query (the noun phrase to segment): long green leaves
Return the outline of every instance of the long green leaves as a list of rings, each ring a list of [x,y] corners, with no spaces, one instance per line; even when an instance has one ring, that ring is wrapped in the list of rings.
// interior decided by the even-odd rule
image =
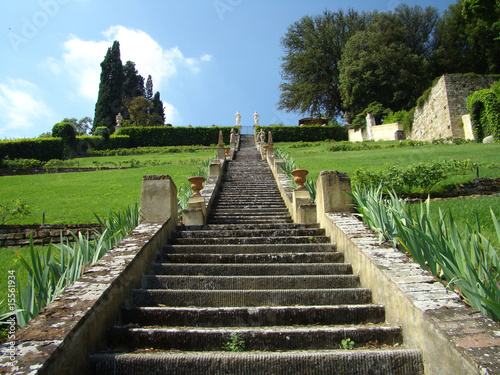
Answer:
[[[446,214],[440,213],[440,218],[437,223],[430,218],[430,203],[420,204],[420,210],[416,207],[401,201],[396,195],[391,193],[388,199],[384,200],[381,187],[368,189],[355,186],[352,196],[365,223],[379,234],[380,241],[385,239],[407,251],[422,268],[427,269],[434,275],[438,277],[444,277],[449,288],[458,288],[469,304],[497,321],[500,321],[500,290],[499,283],[500,257],[487,238],[480,234],[480,221],[476,217],[476,225],[467,224],[465,228],[458,228],[451,213]],[[495,214],[491,211],[492,218],[497,234],[500,240],[500,226]]]
[[[93,240],[89,235],[75,234],[71,233],[74,242],[64,241],[62,234],[60,245],[50,245],[45,257],[36,252],[32,240],[30,244],[30,262],[18,254],[19,259],[29,274],[26,285],[15,284],[18,294],[16,301],[16,317],[18,326],[22,327],[38,314],[42,308],[52,301],[79,278],[88,267],[96,262],[109,250],[117,244],[138,225],[139,217],[139,207],[136,202],[135,206],[129,207],[120,212],[108,213],[106,220],[96,216],[102,228],[102,233],[95,231]],[[59,249],[59,257],[53,256],[53,248]]]
[[[275,158],[283,159],[284,163],[281,167],[290,180],[290,188],[295,189],[297,188],[297,184],[294,182],[294,178],[291,172],[296,169],[299,169],[293,158],[288,154],[280,149],[275,149]],[[314,203],[316,196],[316,184],[312,181],[306,177],[306,181],[303,186],[309,191],[312,200]]]

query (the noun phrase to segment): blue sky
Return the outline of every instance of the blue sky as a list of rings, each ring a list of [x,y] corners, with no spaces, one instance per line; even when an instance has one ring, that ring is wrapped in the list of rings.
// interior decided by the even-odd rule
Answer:
[[[322,0],[104,0],[22,0],[18,1],[2,1],[0,8],[0,23],[2,30],[0,41],[0,139],[34,137],[51,130],[52,126],[66,117],[93,117],[99,82],[100,64],[108,48],[115,39],[120,40],[122,61],[133,60],[140,74],[146,77],[152,75],[155,91],[160,91],[166,111],[167,121],[176,126],[234,125],[236,111],[240,110],[242,125],[253,125],[253,111],[259,111],[261,124],[279,123],[296,124],[301,115],[277,110],[276,105],[279,99],[280,69],[282,50],[280,41],[289,26],[303,16],[320,14],[326,9],[334,11],[351,7],[358,10],[392,10],[402,2],[395,0],[328,1]],[[414,0],[405,2],[411,6],[435,6],[442,12],[456,0]]]

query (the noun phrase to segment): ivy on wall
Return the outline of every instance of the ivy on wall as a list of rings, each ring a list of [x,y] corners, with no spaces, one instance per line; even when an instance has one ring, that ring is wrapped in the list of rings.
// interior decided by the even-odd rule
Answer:
[[[500,81],[498,81],[489,89],[485,89],[477,91],[470,95],[467,100],[467,109],[470,114],[475,138],[477,142],[481,142],[486,136],[493,135],[495,141],[500,141]]]

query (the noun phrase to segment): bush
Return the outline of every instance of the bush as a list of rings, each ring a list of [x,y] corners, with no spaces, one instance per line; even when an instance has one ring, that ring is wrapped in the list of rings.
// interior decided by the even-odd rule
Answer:
[[[11,159],[36,159],[42,161],[47,161],[53,159],[63,159],[64,145],[61,138],[37,138],[35,139],[20,139],[16,140],[0,141],[0,159],[4,159],[8,157]]]
[[[194,127],[190,128],[178,127],[166,127],[125,127],[119,130],[119,135],[126,135],[130,137],[130,147],[181,146],[185,146],[202,145],[207,146],[217,144],[220,129],[223,131],[224,144],[229,144],[231,127]]]
[[[35,159],[18,159],[10,160],[7,156],[0,164],[1,168],[14,169],[32,169],[39,168],[43,166],[43,162]]]
[[[348,132],[347,128],[336,126],[257,126],[256,131],[264,130],[266,137],[270,130],[272,134],[273,142],[316,142],[328,140],[342,141],[348,139]]]
[[[108,128],[106,127],[97,127],[94,132],[95,137],[96,136],[99,136],[103,138],[106,143],[109,140],[110,136],[110,132]]]
[[[481,142],[486,137],[490,135],[494,136],[495,141],[500,141],[500,81],[494,84],[491,89],[478,90],[468,97],[467,102],[467,108],[470,114],[475,138],[476,142]]]
[[[52,129],[52,137],[58,137],[62,139],[64,144],[67,144],[72,145],[75,143],[76,139],[76,135],[75,131],[73,127],[70,123],[65,122],[61,122],[54,125]]]

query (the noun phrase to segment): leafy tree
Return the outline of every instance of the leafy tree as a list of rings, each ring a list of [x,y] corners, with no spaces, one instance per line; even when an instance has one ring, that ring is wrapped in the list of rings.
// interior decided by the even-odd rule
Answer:
[[[160,116],[152,111],[153,103],[142,96],[139,96],[128,100],[127,104],[127,108],[130,115],[130,119],[129,121],[130,125],[142,127],[147,126],[157,126],[162,124]]]
[[[144,79],[138,72],[136,68],[135,63],[131,61],[127,61],[123,67],[123,73],[124,77],[123,82],[123,92],[122,99],[124,100],[141,96],[145,96],[144,83]]]
[[[153,99],[153,83],[151,75],[148,75],[148,77],[146,83],[144,95],[147,100],[152,101]]]
[[[424,11],[419,7],[410,8],[404,6],[399,8],[393,13],[381,13],[376,15],[374,20],[366,30],[360,31],[350,38],[345,47],[340,64],[340,85],[339,89],[346,109],[355,114],[361,113],[371,103],[378,100],[384,107],[395,110],[408,109],[412,107],[415,101],[429,83],[429,77],[426,73],[427,62],[425,55],[431,53],[430,46],[431,28],[425,25],[429,19],[434,20],[435,11],[431,9]],[[421,30],[418,37],[412,35],[416,30]]]
[[[316,116],[323,114],[331,118],[335,117],[344,111],[345,107],[339,91],[340,79],[339,63],[345,46],[350,37],[360,30],[364,30],[371,17],[368,13],[360,13],[350,9],[346,12],[342,11],[334,12],[326,11],[322,14],[314,17],[306,16],[291,25],[281,42],[285,52],[282,58],[281,75],[284,82],[280,85],[281,95],[278,104],[278,108]]]
[[[70,123],[74,129],[77,136],[78,135],[86,135],[91,130],[93,125],[93,119],[89,117],[85,117],[79,120],[75,118],[65,118],[62,122]]]
[[[434,75],[438,76],[446,73],[468,73],[487,74],[500,73],[500,43],[497,39],[500,29],[500,0],[461,0],[449,6],[440,21],[435,34],[436,51],[431,61]]]
[[[152,103],[152,114],[157,114],[161,120],[161,124],[165,124],[165,115],[163,103],[160,98],[160,92],[156,92],[153,98]]]
[[[123,68],[120,56],[119,42],[115,41],[112,46],[108,50],[106,55],[101,65],[101,72],[98,99],[95,108],[94,124],[92,130],[100,126],[105,126],[113,133],[116,122],[116,116],[120,111],[122,104],[123,80],[124,79]]]

